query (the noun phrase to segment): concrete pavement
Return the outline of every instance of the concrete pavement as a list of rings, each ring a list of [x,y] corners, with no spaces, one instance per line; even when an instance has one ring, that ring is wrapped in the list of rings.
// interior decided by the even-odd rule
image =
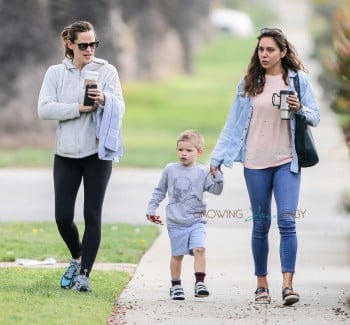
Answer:
[[[1,208],[0,217],[0,221],[54,221],[54,194],[52,173],[52,169],[7,169],[0,169],[0,204]],[[159,171],[151,169],[132,169],[116,167],[112,174],[105,197],[103,212],[103,222],[108,223],[125,223],[140,224],[148,222],[144,219],[145,207],[149,199],[149,194],[153,189],[155,183],[159,176]],[[77,220],[83,220],[83,203],[82,186],[78,194],[75,211]]]
[[[301,296],[301,302],[291,307],[283,307],[281,297],[281,277],[278,250],[279,236],[275,221],[270,232],[269,278],[272,301],[270,305],[255,305],[252,301],[256,284],[253,274],[253,266],[250,248],[250,238],[251,226],[248,200],[243,179],[241,166],[235,165],[232,170],[224,170],[226,182],[224,193],[219,197],[208,196],[208,213],[207,277],[206,282],[212,294],[206,300],[193,297],[193,258],[185,256],[182,279],[186,296],[185,301],[170,301],[168,294],[170,284],[169,277],[169,262],[170,252],[166,229],[164,229],[152,248],[146,253],[139,264],[134,277],[118,299],[118,313],[115,317],[115,324],[308,324],[350,324],[350,260],[349,249],[350,217],[343,215],[339,206],[340,199],[344,190],[349,190],[350,170],[349,153],[336,122],[335,117],[322,97],[322,91],[317,83],[318,64],[309,58],[312,51],[312,42],[308,33],[308,18],[312,14],[306,0],[272,2],[281,22],[277,26],[283,29],[297,49],[309,71],[321,109],[321,122],[318,128],[313,130],[320,156],[320,165],[302,171],[302,186],[297,225],[299,248],[294,286]]]

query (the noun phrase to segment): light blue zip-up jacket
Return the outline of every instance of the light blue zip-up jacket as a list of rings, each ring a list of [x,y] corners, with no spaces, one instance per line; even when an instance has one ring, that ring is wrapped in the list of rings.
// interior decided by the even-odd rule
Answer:
[[[122,133],[122,119],[124,112],[124,106],[120,107],[117,100],[110,93],[105,93],[105,104],[104,108],[100,107],[95,111],[97,112],[93,116],[96,120],[96,136],[99,141],[98,150],[98,155],[99,159],[104,160],[112,160],[118,162],[123,154]]]
[[[229,112],[226,122],[217,142],[212,154],[210,164],[216,167],[223,165],[231,168],[234,162],[244,162],[247,136],[253,109],[252,102],[252,97],[244,96],[244,82],[242,79],[238,86],[237,93]],[[320,120],[320,115],[318,105],[311,85],[305,72],[298,71],[300,86],[301,101],[302,107],[296,114],[304,115],[309,125],[313,126],[317,126]],[[295,150],[294,138],[295,128],[295,118],[293,112],[290,119],[291,137],[292,158],[291,167],[291,171],[295,173],[299,171],[297,154]],[[289,85],[289,89],[295,91],[293,78],[298,74],[292,70],[288,71]]]
[[[61,64],[54,65],[48,68],[43,81],[40,92],[38,102],[38,114],[40,119],[51,120],[58,120],[58,124],[56,132],[55,154],[70,158],[82,158],[97,153],[99,142],[96,136],[96,111],[85,113],[79,112],[79,103],[83,102],[85,90],[84,83],[84,74],[85,70],[98,71],[98,86],[106,94],[110,94],[117,103],[114,107],[116,110],[118,107],[120,112],[124,112],[125,106],[119,77],[116,68],[105,60],[93,57],[95,58],[81,70],[74,66],[70,59],[64,59]]]

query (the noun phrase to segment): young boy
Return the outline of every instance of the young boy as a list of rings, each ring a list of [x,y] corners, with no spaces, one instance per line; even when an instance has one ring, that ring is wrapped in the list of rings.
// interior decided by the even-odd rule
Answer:
[[[156,215],[156,210],[164,199],[168,193],[168,204],[166,208],[166,218],[167,226],[171,247],[171,252],[170,269],[172,286],[170,290],[170,297],[174,300],[185,300],[184,291],[181,284],[181,273],[183,257],[187,254],[194,256],[194,262],[195,276],[196,280],[194,293],[195,297],[205,297],[209,296],[209,291],[204,283],[206,263],[205,250],[205,221],[206,206],[203,197],[205,191],[218,195],[223,191],[223,175],[217,170],[214,178],[210,173],[208,168],[197,163],[197,158],[202,154],[204,141],[202,136],[197,132],[193,130],[189,130],[181,133],[177,140],[177,154],[179,162],[169,163],[165,168],[162,174],[158,185],[154,190],[152,197],[148,205],[146,217],[150,221],[157,224],[162,224],[160,217]]]

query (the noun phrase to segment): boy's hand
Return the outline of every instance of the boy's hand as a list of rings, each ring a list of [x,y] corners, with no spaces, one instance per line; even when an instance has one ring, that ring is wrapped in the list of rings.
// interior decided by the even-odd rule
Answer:
[[[210,173],[215,179],[216,175],[216,170],[218,170],[222,175],[223,173],[221,169],[221,166],[217,167],[216,167],[212,165],[210,165]]]
[[[147,219],[151,222],[156,224],[163,225],[163,223],[161,219],[160,220],[160,216],[150,215],[146,215]]]

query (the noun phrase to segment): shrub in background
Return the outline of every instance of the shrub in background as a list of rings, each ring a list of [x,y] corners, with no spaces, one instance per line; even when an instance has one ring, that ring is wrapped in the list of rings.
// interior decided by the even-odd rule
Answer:
[[[346,141],[350,148],[350,10],[346,0],[339,0],[331,2],[320,0],[314,0],[314,4],[317,16],[313,23],[316,42],[316,46],[315,55],[322,65],[322,72],[319,80],[327,97],[331,100],[331,107],[337,114],[340,125],[344,132]]]

